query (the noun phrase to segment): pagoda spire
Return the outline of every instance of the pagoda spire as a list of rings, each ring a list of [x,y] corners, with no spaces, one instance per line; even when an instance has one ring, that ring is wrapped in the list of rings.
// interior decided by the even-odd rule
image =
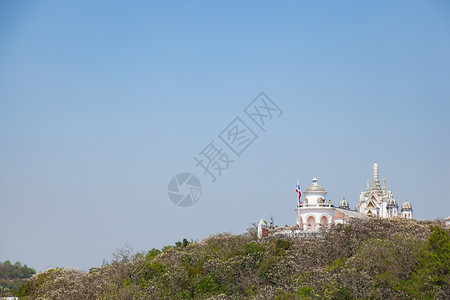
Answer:
[[[382,188],[380,186],[379,173],[378,168],[378,164],[375,162],[373,166],[374,175],[373,176],[373,189],[378,189]]]

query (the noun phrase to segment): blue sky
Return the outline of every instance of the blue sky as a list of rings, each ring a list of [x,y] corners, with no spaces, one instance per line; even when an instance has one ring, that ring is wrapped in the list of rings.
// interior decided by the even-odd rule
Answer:
[[[335,203],[344,197],[355,206],[376,161],[380,167],[380,174],[399,203],[411,201],[416,219],[443,218],[450,214],[450,205],[444,189],[450,184],[450,4],[445,1],[339,1],[288,1],[280,2],[258,1],[153,1],[95,1],[60,2],[48,1],[2,1],[0,5],[0,260],[20,261],[41,270],[51,267],[75,267],[85,269],[99,265],[125,243],[137,251],[161,247],[185,238],[198,240],[218,232],[242,233],[251,222],[273,215],[276,225],[295,224],[295,182],[298,177],[303,188],[316,176]],[[263,90],[283,109],[283,115],[271,123],[266,132],[255,130],[259,137],[214,184],[195,165],[193,158],[237,116],[243,116],[243,110]],[[172,204],[167,197],[167,183],[179,172],[194,172],[203,183],[203,195],[194,206],[182,209]]]

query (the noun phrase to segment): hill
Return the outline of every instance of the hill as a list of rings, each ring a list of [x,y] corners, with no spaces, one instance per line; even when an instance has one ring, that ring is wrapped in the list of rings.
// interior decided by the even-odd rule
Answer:
[[[313,238],[270,238],[258,241],[252,229],[245,235],[217,234],[195,243],[179,242],[162,250],[152,249],[148,253],[131,256],[125,255],[108,265],[85,272],[73,269],[51,269],[33,276],[20,291],[24,299],[193,299],[358,299],[362,298],[385,299],[450,299],[450,242],[449,231],[440,222],[393,219],[370,219],[366,220],[356,220],[351,224],[334,226],[323,232],[321,236]]]
[[[0,296],[11,296],[19,290],[21,286],[25,283],[26,279],[29,278],[36,273],[34,269],[27,267],[27,265],[22,266],[22,265],[19,261],[14,264],[7,260],[0,263]]]

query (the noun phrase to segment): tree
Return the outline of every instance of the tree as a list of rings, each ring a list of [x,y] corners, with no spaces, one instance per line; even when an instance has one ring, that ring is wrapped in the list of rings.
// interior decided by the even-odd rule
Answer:
[[[409,279],[403,283],[402,289],[407,291],[410,296],[415,298],[430,299],[436,299],[442,297],[448,299],[450,298],[450,238],[449,231],[436,226],[432,226],[432,233],[428,239],[427,246],[423,251],[417,267]]]

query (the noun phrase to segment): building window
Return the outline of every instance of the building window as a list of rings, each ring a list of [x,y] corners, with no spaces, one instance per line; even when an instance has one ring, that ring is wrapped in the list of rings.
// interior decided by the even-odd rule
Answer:
[[[310,230],[315,231],[316,229],[316,221],[314,217],[313,216],[309,216],[307,219],[307,226],[308,230]]]
[[[320,220],[320,226],[322,227],[326,227],[328,224],[328,218],[326,216],[322,216]]]

